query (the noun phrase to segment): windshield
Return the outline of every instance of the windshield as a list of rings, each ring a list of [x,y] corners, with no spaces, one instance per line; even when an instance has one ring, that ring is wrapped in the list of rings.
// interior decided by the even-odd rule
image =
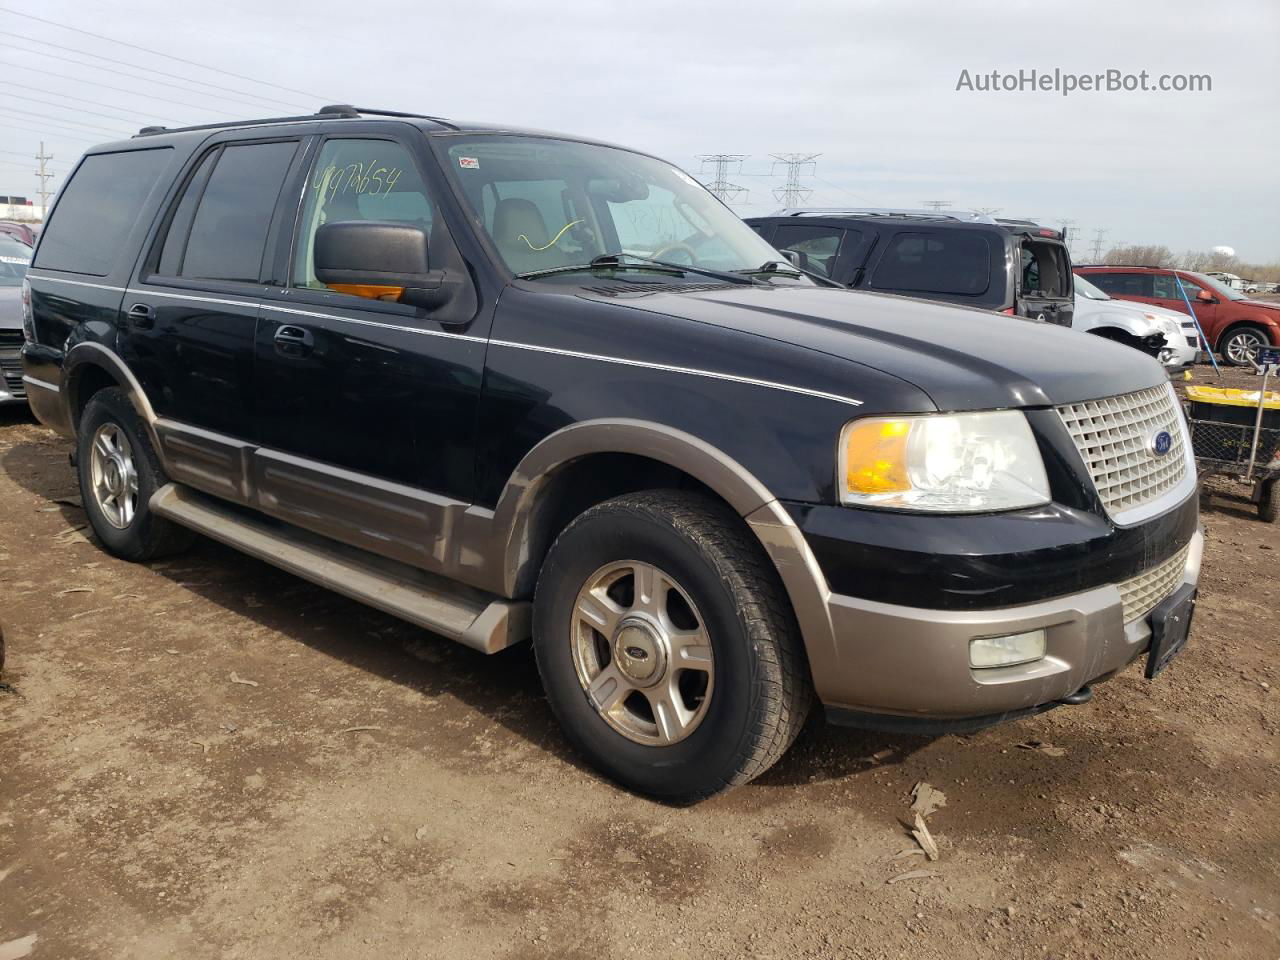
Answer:
[[[20,286],[29,266],[31,258],[31,248],[17,240],[7,236],[0,236],[0,287],[15,287]]]
[[[1079,275],[1075,274],[1073,279],[1075,293],[1094,300],[1108,300],[1112,299],[1109,295]]]
[[[518,275],[588,264],[596,257],[621,254],[718,271],[753,270],[776,260],[791,274],[789,263],[692,177],[665,162],[616,148],[566,141],[518,136],[495,135],[450,142],[446,163],[506,267]]]
[[[1242,293],[1228,286],[1217,279],[1203,274],[1192,273],[1188,275],[1202,286],[1210,288],[1220,295],[1230,300],[1242,300],[1247,298]]]

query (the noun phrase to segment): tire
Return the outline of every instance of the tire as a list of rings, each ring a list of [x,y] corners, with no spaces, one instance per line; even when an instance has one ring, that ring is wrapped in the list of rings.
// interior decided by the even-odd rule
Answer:
[[[534,644],[538,668],[550,705],[569,740],[596,768],[625,787],[671,803],[690,804],[753,779],[779,760],[800,732],[814,698],[794,613],[767,556],[734,513],[710,497],[681,491],[655,490],[614,498],[581,514],[557,537],[540,572],[534,603]],[[637,589],[644,581],[667,586],[665,591]],[[589,685],[607,709],[598,708],[588,691]],[[590,627],[584,608],[604,631]]]
[[[1236,366],[1251,366],[1251,357],[1256,356],[1257,348],[1269,346],[1270,342],[1267,332],[1261,328],[1250,325],[1242,325],[1231,330],[1219,341],[1219,352],[1225,363]]]
[[[109,552],[128,561],[141,562],[178,552],[191,545],[194,533],[150,512],[149,501],[156,490],[167,482],[144,425],[124,390],[108,387],[92,395],[79,423],[77,446],[77,467],[82,502],[95,535]]]
[[[1258,513],[1261,520],[1267,523],[1276,523],[1280,516],[1280,492],[1276,488],[1277,480],[1271,480],[1263,482],[1258,508]]]

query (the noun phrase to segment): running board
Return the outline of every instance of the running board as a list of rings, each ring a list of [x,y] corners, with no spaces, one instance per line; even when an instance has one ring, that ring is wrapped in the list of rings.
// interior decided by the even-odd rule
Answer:
[[[511,601],[419,569],[223,503],[182,485],[170,483],[157,490],[148,503],[156,514],[308,580],[487,654],[496,652],[531,637],[531,605],[526,601]]]

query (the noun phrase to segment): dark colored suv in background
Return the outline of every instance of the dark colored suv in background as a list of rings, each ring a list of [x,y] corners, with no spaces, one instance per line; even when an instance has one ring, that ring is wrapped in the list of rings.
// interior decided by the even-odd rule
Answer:
[[[789,747],[816,697],[834,721],[898,730],[965,730],[1089,698],[1091,685],[1145,654],[1150,676],[1185,642],[1202,553],[1191,445],[1162,366],[1128,349],[1049,324],[819,285],[798,271],[685,172],[645,154],[570,137],[334,106],[315,115],[143,134],[88,151],[62,188],[26,279],[24,373],[32,408],[43,422],[76,438],[76,468],[93,534],[109,552],[141,562],[181,548],[195,530],[488,654],[532,637],[546,697],[567,734],[592,762],[625,785],[671,800],[692,801],[756,777]],[[987,227],[971,247],[1002,258],[1015,232]]]
[[[1260,347],[1280,345],[1280,303],[1252,299],[1212,277],[1196,272],[1148,266],[1084,265],[1076,268],[1077,272],[1114,298],[1156,305],[1186,314],[1190,304],[1209,344],[1230,364],[1247,367],[1255,360]]]
[[[776,248],[788,254],[798,266],[851,288],[905,295],[992,310],[1071,327],[1074,299],[1070,256],[1059,232],[1028,221],[1000,220],[975,214],[961,215],[927,211],[788,209],[770,217],[748,218],[747,223]]]

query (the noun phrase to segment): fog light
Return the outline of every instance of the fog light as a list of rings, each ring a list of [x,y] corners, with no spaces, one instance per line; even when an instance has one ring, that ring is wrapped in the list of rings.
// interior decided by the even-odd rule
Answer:
[[[1034,661],[1043,658],[1046,653],[1046,634],[1044,628],[1011,635],[974,639],[970,643],[970,664],[972,668],[988,668],[1010,666]]]

